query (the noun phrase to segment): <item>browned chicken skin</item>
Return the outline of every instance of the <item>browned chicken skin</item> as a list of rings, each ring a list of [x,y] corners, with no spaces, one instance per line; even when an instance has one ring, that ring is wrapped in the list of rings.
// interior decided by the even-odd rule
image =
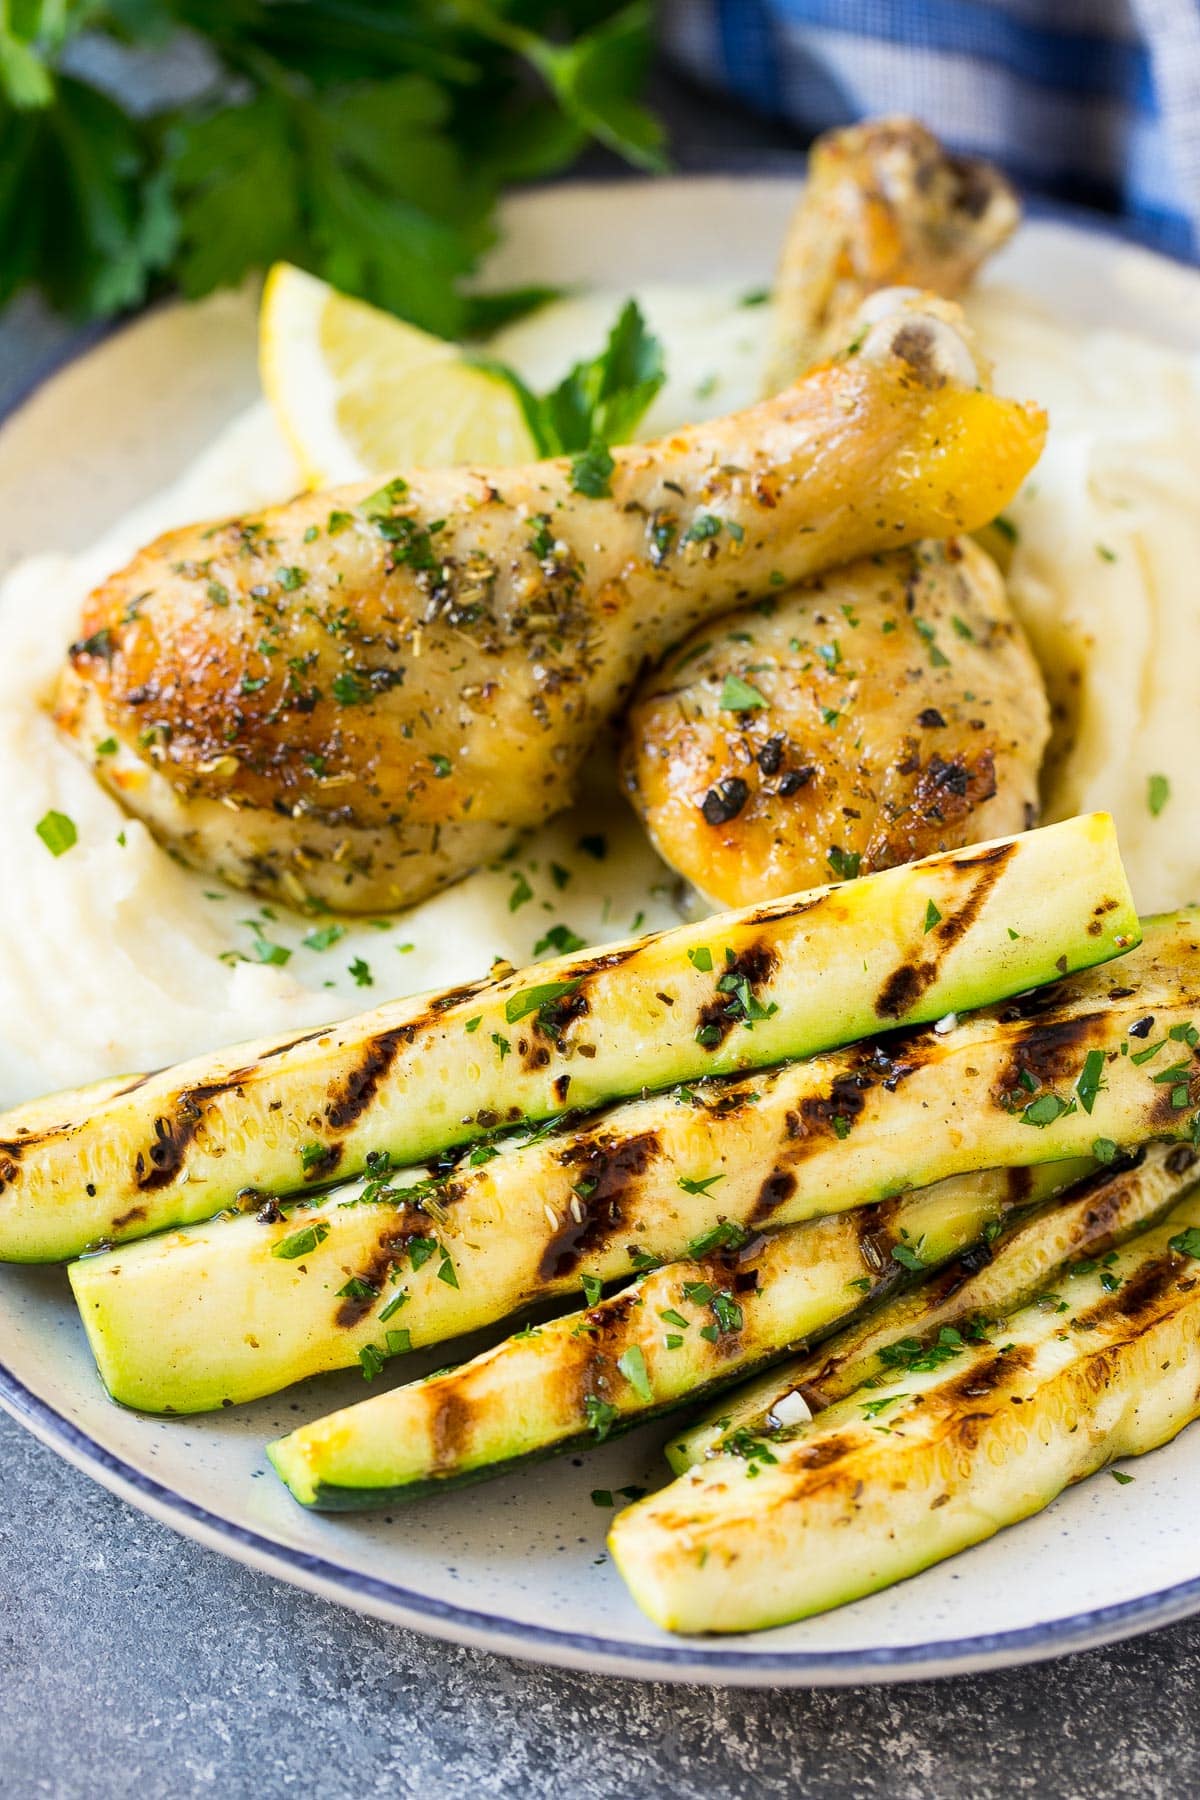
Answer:
[[[661,852],[715,902],[737,907],[1026,828],[1037,818],[1037,772],[1049,728],[1048,708],[1037,667],[1008,606],[996,566],[970,539],[951,539],[857,562],[701,629],[679,648],[640,692],[630,714],[622,775]]]
[[[171,532],[92,594],[56,696],[56,717],[106,785],[186,859],[272,897],[363,910],[391,909],[419,899],[503,849],[518,829],[537,824],[568,803],[582,758],[643,667],[700,620],[872,549],[977,526],[1006,503],[1041,449],[1042,414],[993,397],[944,309],[914,306],[872,330],[852,357],[820,366],[772,401],[646,446],[615,451],[609,491],[581,492],[567,459],[502,471],[417,471],[374,492],[367,486],[303,497],[250,518]]]
[[[1036,819],[1038,769],[1048,736],[1048,710],[1040,672],[1012,613],[997,568],[975,544],[963,539],[943,547],[932,543],[855,564],[698,630],[641,688],[628,714],[622,764],[624,787],[662,856],[716,903],[736,906],[1025,828]],[[920,282],[957,294],[1018,220],[1017,202],[1003,177],[986,165],[953,158],[921,125],[897,118],[831,134],[814,147],[809,181],[788,232],[777,290],[771,380],[786,381],[835,334],[854,341],[903,300],[906,284]]]
[[[786,236],[775,287],[775,321],[765,387],[776,392],[804,369],[848,339],[847,324],[866,296],[881,288],[906,284],[954,299],[964,291],[983,262],[1009,237],[1020,219],[1017,198],[1002,173],[984,161],[954,156],[924,127],[911,118],[899,117],[876,120],[825,135],[811,147],[807,182]]]

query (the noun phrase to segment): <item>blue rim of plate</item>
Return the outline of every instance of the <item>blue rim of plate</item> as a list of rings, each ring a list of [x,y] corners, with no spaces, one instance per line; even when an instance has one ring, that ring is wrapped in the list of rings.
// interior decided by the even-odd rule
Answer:
[[[1037,1661],[1106,1644],[1178,1621],[1200,1610],[1200,1577],[1136,1598],[1033,1626],[918,1645],[815,1652],[794,1649],[758,1652],[713,1647],[718,1639],[639,1644],[510,1620],[450,1604],[284,1544],[215,1514],[117,1456],[41,1398],[0,1363],[0,1407],[47,1446],[114,1494],[161,1522],[242,1564],[386,1621],[478,1649],[561,1667],[625,1677],[757,1686],[831,1686],[936,1678]],[[46,356],[0,408],[0,426],[60,370],[145,315],[84,328]],[[1173,266],[1200,271],[1148,242],[1145,234],[1127,221],[1035,199],[1027,203],[1027,216],[1123,241]],[[777,157],[735,170],[696,170],[677,179],[794,176],[797,166]]]
[[[509,1620],[450,1604],[287,1545],[217,1515],[111,1453],[0,1365],[0,1407],[66,1460],[145,1513],[241,1563],[389,1622],[472,1647],[556,1666],[627,1677],[745,1685],[829,1686],[922,1679],[1005,1667],[1096,1647],[1179,1620],[1200,1609],[1200,1577],[1144,1596],[1029,1627],[919,1645],[818,1652],[795,1650],[758,1652],[710,1647],[716,1640],[692,1640],[645,1645]]]

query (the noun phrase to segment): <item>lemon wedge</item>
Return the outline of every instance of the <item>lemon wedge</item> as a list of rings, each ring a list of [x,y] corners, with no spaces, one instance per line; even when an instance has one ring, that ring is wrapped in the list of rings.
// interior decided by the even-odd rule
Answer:
[[[274,265],[265,284],[259,318],[259,363],[264,392],[309,488],[325,487],[409,467],[442,467],[465,463],[506,467],[536,459],[537,452],[514,391],[501,379],[471,365],[457,347],[339,291],[288,263]]]

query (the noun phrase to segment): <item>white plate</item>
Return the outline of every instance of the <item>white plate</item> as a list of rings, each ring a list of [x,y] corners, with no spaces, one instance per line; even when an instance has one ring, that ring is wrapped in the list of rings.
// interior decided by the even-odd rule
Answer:
[[[639,1676],[745,1684],[846,1683],[941,1674],[1034,1659],[1129,1634],[1200,1609],[1200,1536],[1192,1526],[1200,1475],[1200,1428],[1135,1465],[1133,1486],[1099,1476],[995,1540],[876,1597],[801,1624],[730,1641],[668,1638],[638,1614],[603,1551],[609,1513],[591,1504],[590,1490],[660,1480],[662,1428],[374,1520],[329,1519],[302,1513],[266,1467],[265,1440],[364,1392],[358,1375],[330,1377],[234,1413],[170,1422],[123,1413],[102,1395],[61,1272],[0,1269],[0,1403],[60,1454],[145,1511],[236,1558],[355,1608],[444,1637],[545,1662]],[[182,361],[178,323],[160,310],[98,345],[44,387],[0,432],[0,569],[25,550],[84,545],[112,518],[168,479],[254,395],[253,312],[249,298],[228,296],[189,314]],[[505,240],[489,274],[498,282],[538,279],[603,283],[731,277],[754,287],[767,279],[795,189],[791,180],[699,180],[547,190],[510,206]],[[1135,328],[1183,348],[1200,348],[1200,276],[1107,235],[1040,219],[1026,226],[996,271],[1082,322]]]

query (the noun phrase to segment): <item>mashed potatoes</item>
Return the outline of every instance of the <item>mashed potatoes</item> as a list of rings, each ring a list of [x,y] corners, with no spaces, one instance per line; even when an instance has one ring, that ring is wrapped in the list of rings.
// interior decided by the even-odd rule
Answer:
[[[984,290],[968,308],[1004,391],[1038,398],[1049,410],[1052,426],[1044,457],[1009,514],[1017,534],[1009,573],[1010,591],[1042,667],[1054,709],[1055,727],[1043,785],[1046,816],[1052,820],[1097,807],[1113,811],[1137,903],[1147,913],[1200,898],[1200,715],[1196,704],[1200,662],[1200,362],[1117,332],[1073,333],[1012,293]]]
[[[322,1021],[388,997],[483,974],[497,955],[516,962],[674,921],[678,890],[607,783],[608,755],[597,757],[596,791],[572,814],[523,843],[513,857],[392,920],[346,922],[286,915],[181,867],[109,799],[57,737],[42,708],[86,589],[166,526],[253,507],[292,491],[298,480],[264,407],[253,408],[182,479],[121,522],[85,557],[38,557],[15,570],[0,591],[0,1105],[118,1071],[154,1066],[241,1038]],[[983,293],[971,308],[1005,390],[1042,399],[1053,411],[1050,449],[1014,510],[1013,592],[1045,668],[1057,712],[1056,753],[1046,792],[1051,817],[1100,806],[1115,812],[1139,904],[1154,909],[1200,894],[1200,787],[1189,775],[1200,727],[1191,690],[1200,613],[1200,515],[1194,499],[1200,467],[1200,376],[1186,359],[1126,338],[1070,332],[1015,296]],[[756,395],[767,319],[728,288],[650,290],[643,305],[666,344],[670,378],[646,425],[652,431],[741,406]],[[616,309],[614,295],[567,300],[511,329],[495,350],[541,386],[601,338]],[[55,858],[35,835],[38,822],[53,808],[73,820],[79,841]]]

